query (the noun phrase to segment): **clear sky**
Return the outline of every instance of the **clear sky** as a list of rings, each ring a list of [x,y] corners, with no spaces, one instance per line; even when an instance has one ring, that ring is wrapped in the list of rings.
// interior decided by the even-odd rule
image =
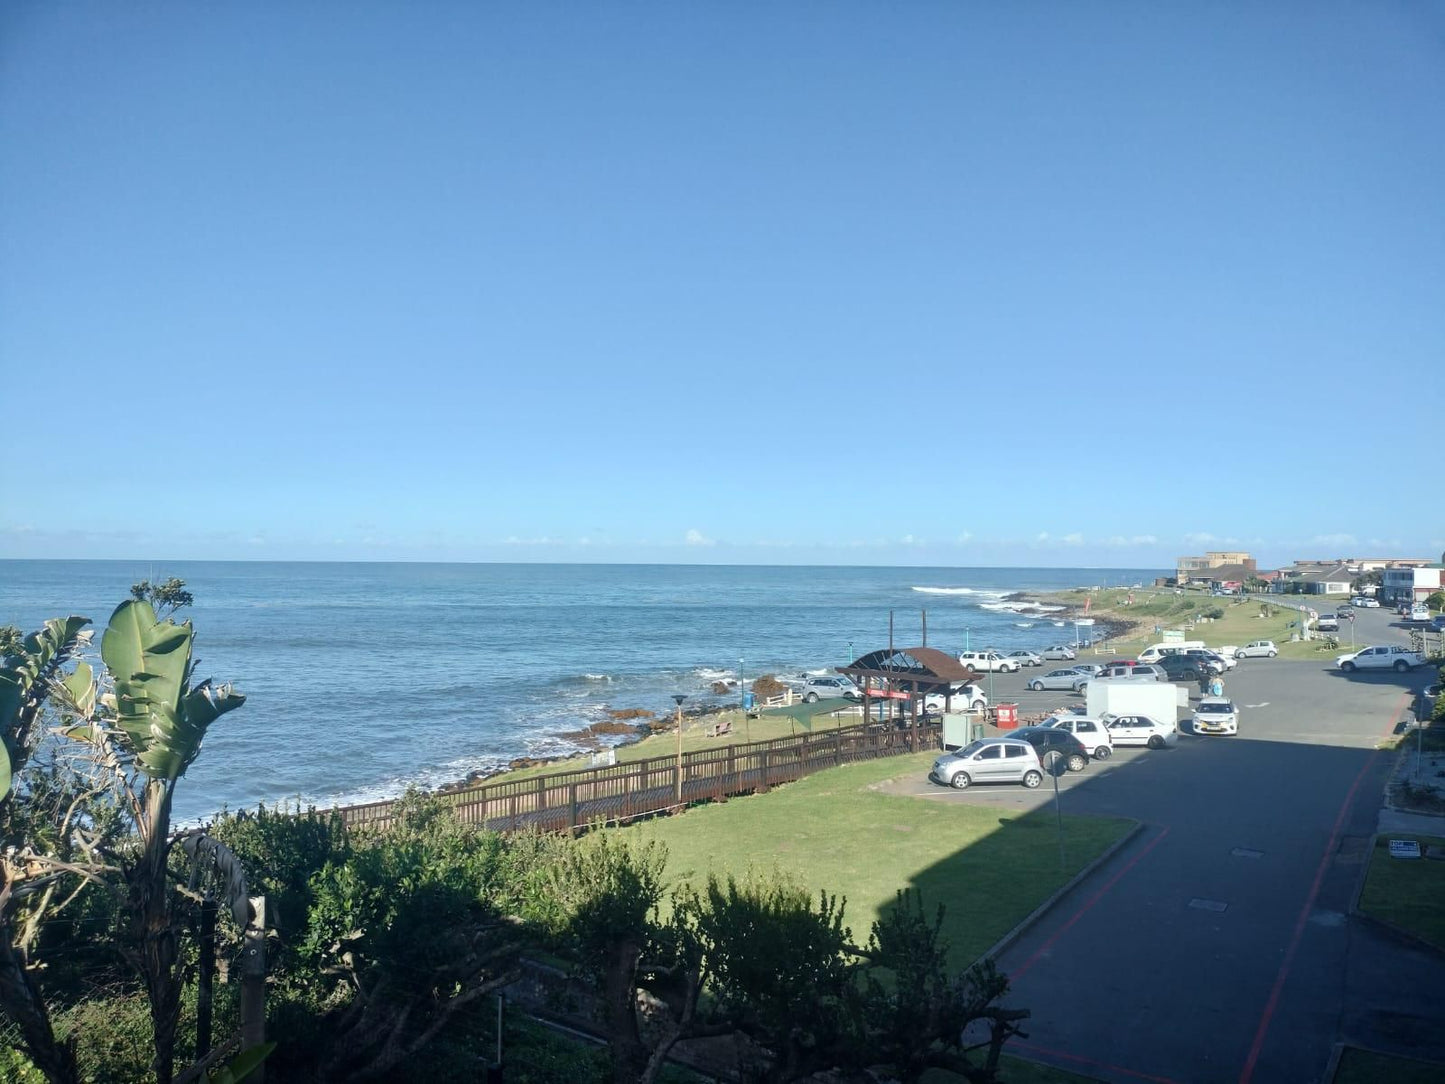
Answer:
[[[6,444],[0,482],[0,557],[626,561],[1155,567],[1206,548],[1249,548],[1267,565],[1302,557],[1439,555],[1445,544],[1439,482],[1445,366],[1445,6],[1440,3],[299,3],[9,3],[0,8],[0,400]]]

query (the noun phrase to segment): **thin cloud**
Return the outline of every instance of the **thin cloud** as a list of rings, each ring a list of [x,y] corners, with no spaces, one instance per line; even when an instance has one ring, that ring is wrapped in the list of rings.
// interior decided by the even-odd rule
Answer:
[[[710,546],[715,545],[715,541],[707,537],[696,529],[689,529],[686,534],[685,539],[686,544],[690,546]]]

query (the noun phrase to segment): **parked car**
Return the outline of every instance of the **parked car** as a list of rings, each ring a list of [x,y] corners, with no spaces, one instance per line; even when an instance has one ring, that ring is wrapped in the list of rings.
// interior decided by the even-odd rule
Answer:
[[[1225,734],[1234,735],[1238,733],[1238,718],[1236,709],[1232,701],[1224,697],[1204,697],[1198,702],[1192,724],[1193,733]]]
[[[1003,655],[996,651],[987,650],[983,651],[966,651],[958,654],[958,662],[978,672],[1017,672],[1020,668],[1020,662]]]
[[[1337,632],[1339,629],[1339,618],[1333,613],[1319,614],[1315,621],[1316,630],[1323,632]]]
[[[1076,652],[1071,648],[1065,645],[1055,645],[1045,649],[1041,654],[1044,660],[1074,660],[1076,657]]]
[[[1041,656],[1034,652],[1026,650],[1016,650],[1008,653],[1007,657],[1016,661],[1022,666],[1037,667],[1043,665],[1043,660]]]
[[[1158,664],[1138,664],[1136,665],[1113,665],[1107,666],[1096,676],[1102,679],[1119,679],[1145,681],[1159,681],[1167,679],[1166,673]]]
[[[863,694],[852,680],[844,676],[825,676],[809,677],[803,686],[800,695],[805,702],[814,703],[821,699],[842,697],[854,701],[860,701]]]
[[[1073,667],[1052,670],[1029,679],[1028,688],[1035,691],[1041,691],[1047,689],[1067,689],[1073,691],[1079,691],[1092,675]]]
[[[1067,730],[1051,727],[1034,726],[1021,728],[1013,732],[1012,736],[1029,743],[1034,747],[1045,770],[1049,770],[1062,761],[1066,763],[1067,769],[1072,772],[1082,771],[1089,763],[1089,752],[1080,740]]]
[[[1366,647],[1357,651],[1339,656],[1335,662],[1342,671],[1349,672],[1365,669],[1393,669],[1398,672],[1404,672],[1424,664],[1426,660],[1422,654],[1399,645],[1383,645]]]
[[[1028,742],[1012,738],[989,738],[976,741],[936,759],[929,773],[929,780],[963,790],[975,783],[1014,782],[1031,789],[1039,786],[1043,778],[1042,767],[1034,746]]]
[[[945,703],[949,704],[952,711],[980,711],[987,707],[988,701],[983,691],[977,684],[957,683],[951,687],[949,694],[935,693],[927,694],[923,700],[923,711],[928,714],[941,714],[946,710]]]
[[[1430,630],[1434,632],[1445,632],[1445,612],[1434,616],[1431,621],[1430,626]]]
[[[1213,672],[1221,673],[1237,664],[1233,659],[1227,660],[1211,649],[1191,648],[1183,653],[1188,657],[1199,658],[1207,663]]]
[[[1156,665],[1163,670],[1168,680],[1196,682],[1202,677],[1209,677],[1216,672],[1204,658],[1182,654],[1164,656]]]
[[[1236,659],[1241,658],[1266,657],[1272,658],[1278,656],[1278,648],[1272,640],[1255,640],[1238,649],[1235,654]]]
[[[1105,669],[1118,666],[1134,666],[1141,665],[1138,659],[1133,658],[1116,658],[1102,665]]]
[[[1158,749],[1177,741],[1177,729],[1173,723],[1168,723],[1143,715],[1104,716],[1113,745],[1143,745],[1151,749]]]
[[[1100,719],[1072,714],[1060,714],[1044,720],[1038,725],[1066,731],[1073,734],[1084,746],[1090,757],[1096,760],[1103,760],[1112,755],[1112,741],[1109,729]]]
[[[1075,662],[1071,667],[1089,676],[1097,676],[1103,668],[1100,664]]]

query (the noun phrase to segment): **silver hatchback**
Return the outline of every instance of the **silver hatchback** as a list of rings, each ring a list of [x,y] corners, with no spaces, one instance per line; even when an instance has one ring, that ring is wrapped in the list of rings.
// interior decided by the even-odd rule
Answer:
[[[1018,783],[1029,789],[1037,788],[1043,780],[1043,771],[1035,748],[1029,742],[1010,738],[989,738],[978,740],[936,759],[929,774],[930,781],[964,790],[973,784],[1003,782]]]

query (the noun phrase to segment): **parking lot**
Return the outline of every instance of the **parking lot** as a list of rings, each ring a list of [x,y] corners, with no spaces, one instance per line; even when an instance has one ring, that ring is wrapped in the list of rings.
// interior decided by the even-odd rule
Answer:
[[[1125,848],[1063,898],[1003,953],[999,962],[1015,984],[1009,1000],[1034,1012],[1021,1053],[1109,1081],[1317,1081],[1338,1038],[1445,1058],[1439,1024],[1445,1020],[1445,971],[1434,957],[1402,957],[1347,914],[1375,823],[1390,759],[1375,748],[1396,727],[1425,672],[1341,675],[1323,653],[1319,661],[1245,660],[1224,681],[1241,714],[1238,737],[1182,735],[1166,749],[1119,748],[1110,759],[1058,780],[1064,812],[1135,817],[1144,827]],[[894,789],[929,801],[966,803],[1017,813],[1054,802],[1053,786],[992,785],[954,791],[920,778],[895,780]],[[1082,701],[1068,692],[1028,693],[1023,675],[994,675],[993,703],[1017,701],[1021,715]],[[1413,976],[1409,988],[1389,977],[1391,970]],[[1378,643],[1394,638],[1382,615]]]

